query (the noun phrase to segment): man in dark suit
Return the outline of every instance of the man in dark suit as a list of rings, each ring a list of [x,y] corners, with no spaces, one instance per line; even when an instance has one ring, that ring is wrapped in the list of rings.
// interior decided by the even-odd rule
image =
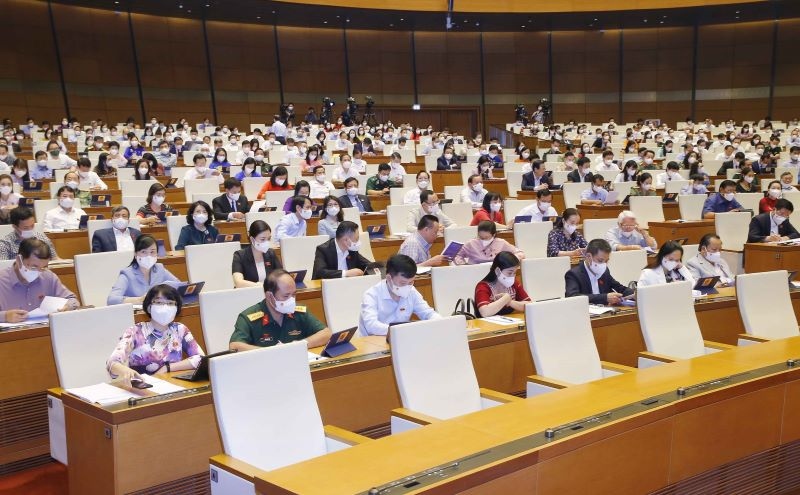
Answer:
[[[344,185],[346,194],[339,198],[342,208],[348,208],[355,207],[361,212],[372,212],[373,210],[369,199],[367,195],[358,194],[358,180],[352,177],[345,180]]]
[[[170,147],[170,154],[176,155],[179,158],[181,158],[184,151],[189,151],[190,148],[184,145],[183,140],[180,136],[176,136],[173,143]]]
[[[576,163],[576,169],[572,171],[568,174],[567,179],[570,182],[593,182],[593,175],[590,171],[591,165],[590,159],[586,157],[580,157]]]
[[[94,253],[118,251],[118,247],[134,250],[135,241],[141,234],[140,230],[135,229],[128,227],[130,214],[128,208],[124,206],[117,206],[112,209],[112,227],[95,231],[92,237],[92,252]],[[123,245],[118,246],[117,239]]]
[[[633,293],[632,289],[626,287],[614,279],[607,268],[607,262],[610,256],[611,248],[610,244],[604,239],[593,239],[587,245],[585,259],[565,273],[566,297],[570,297],[584,295],[588,296],[590,304],[612,305],[621,303],[623,296],[627,296]]]
[[[745,158],[745,154],[742,152],[737,152],[734,156],[732,160],[726,161],[721,166],[716,175],[726,177],[727,170],[736,168],[737,169],[741,168],[744,164]]]
[[[793,205],[788,199],[777,199],[774,211],[757,215],[752,218],[749,226],[748,243],[772,242],[799,238],[800,234],[790,222],[789,218],[793,211]]]
[[[360,247],[359,236],[359,228],[356,223],[348,221],[342,221],[337,228],[335,238],[323,243],[316,248],[312,279],[324,279],[350,277],[363,275],[371,262],[357,251]]]
[[[552,188],[552,180],[545,169],[544,161],[540,160],[533,160],[532,165],[532,171],[527,173],[522,176],[522,184],[521,186],[523,191],[537,191],[541,189],[548,189]]]
[[[237,178],[229,177],[224,182],[225,194],[213,199],[212,203],[212,207],[215,220],[244,220],[246,214],[251,209],[247,197],[241,194],[242,184]]]

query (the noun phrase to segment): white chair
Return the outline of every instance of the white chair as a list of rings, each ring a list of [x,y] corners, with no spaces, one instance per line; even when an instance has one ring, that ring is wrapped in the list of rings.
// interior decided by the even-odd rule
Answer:
[[[395,235],[407,233],[407,225],[408,215],[410,211],[416,208],[420,208],[420,205],[395,205],[391,204],[387,206],[387,217],[388,227],[391,234]]]
[[[514,225],[514,245],[525,253],[526,258],[542,258],[547,256],[547,246],[549,234],[553,227],[553,223],[548,221],[544,222],[520,223]]]
[[[128,304],[88,309],[51,314],[50,331],[53,355],[61,388],[66,389],[86,386],[107,382],[110,378],[104,365],[116,345],[124,330],[134,325],[133,305]],[[51,456],[63,464],[68,464],[63,403],[58,397],[48,396],[48,415]]]
[[[682,246],[684,251],[682,259],[684,263],[686,263],[697,255],[699,251],[699,244],[685,244]]]
[[[632,281],[637,281],[641,274],[641,270],[647,266],[647,252],[644,250],[632,250],[628,251],[615,251],[611,253],[608,262],[608,267],[612,275],[616,280],[624,285],[628,285]]]
[[[344,220],[351,221],[357,224],[359,228],[359,231],[363,231],[361,220],[361,216],[359,210],[355,207],[351,207],[349,208],[342,208],[343,218]],[[363,245],[363,238],[362,243]]]
[[[489,262],[484,264],[435,267],[431,269],[432,285],[432,292],[435,310],[442,315],[451,314],[458,299],[474,299],[475,287],[488,273],[491,265]]]
[[[564,183],[562,186],[563,195],[564,195],[565,208],[574,208],[581,202],[581,193],[585,190],[592,186],[590,182],[581,182],[579,183]]]
[[[590,320],[588,296],[580,296],[532,303],[525,305],[526,324],[529,346],[537,374],[527,378],[527,398],[540,394],[616,375],[634,369],[629,367],[601,361],[595,342]]]
[[[127,196],[146,197],[151,186],[157,182],[156,180],[124,180],[120,179],[118,182],[119,189],[121,190],[123,198]]]
[[[521,272],[522,284],[532,301],[540,301],[565,297],[565,274],[570,268],[570,257],[543,257],[541,258],[527,258],[521,261]]]
[[[762,198],[764,198],[764,194],[757,192],[751,193],[736,193],[735,198],[743,207],[743,208],[752,210],[755,214],[759,214],[759,203]]]
[[[665,193],[680,193],[683,188],[690,185],[691,181],[678,180],[668,181],[665,184]]]
[[[325,316],[328,328],[335,332],[358,326],[361,304],[365,291],[380,282],[380,275],[367,275],[359,277],[351,277],[336,279],[328,279],[322,280],[322,297]]]
[[[536,204],[536,200],[522,200],[506,199],[503,206],[505,219],[508,222],[512,221],[519,213],[520,211],[529,206]]]
[[[46,199],[42,200],[36,199],[38,200],[34,200],[34,212],[35,218],[37,223],[43,223],[46,212],[58,206],[58,199]]]
[[[509,171],[505,173],[507,182],[507,196],[517,196],[522,187],[522,177],[524,173],[520,171],[519,172]]]
[[[206,193],[193,193],[192,196],[191,202],[204,201],[211,207],[213,200],[222,194],[218,192],[214,192],[210,193],[204,192]]]
[[[263,220],[268,224],[273,232],[277,226],[280,220],[284,215],[283,211],[259,212],[251,211],[245,214],[245,218],[246,228],[249,230],[251,224],[257,220]]]
[[[185,192],[186,201],[191,202],[194,194],[201,193],[216,193],[216,197],[220,195],[220,184],[214,179],[192,179],[184,181],[183,185]]]
[[[739,345],[797,336],[799,334],[798,325],[789,292],[788,274],[786,270],[737,275],[736,280],[736,292],[739,309],[745,327],[746,335],[739,335]]]
[[[264,198],[266,206],[271,207],[277,208],[279,212],[283,212],[283,208],[285,203],[288,198],[293,197],[295,191],[291,190],[286,191],[270,191],[266,192]]]
[[[185,215],[166,216],[166,226],[171,249],[175,250],[180,237],[180,233],[182,228],[187,225],[187,220]]]
[[[731,346],[703,340],[697,319],[692,292],[692,284],[686,281],[641,287],[637,291],[637,307],[639,320],[647,351],[639,353],[638,368],[649,367],[679,359],[687,359],[731,348]]]
[[[359,253],[371,262],[375,262],[375,257],[372,249],[371,240],[368,233],[361,230],[359,240],[361,244],[359,251]]]
[[[455,204],[461,202],[461,191],[463,190],[463,186],[453,185],[448,186],[444,186],[444,199],[452,199]]]
[[[702,213],[707,196],[702,194],[687,194],[678,196],[678,204],[680,215],[682,220],[691,221],[701,220],[703,216]]]
[[[391,422],[392,435],[434,422],[448,419],[520,399],[516,397],[479,388],[472,361],[467,338],[466,320],[462,315],[410,323],[393,327],[391,333],[392,363],[403,409],[392,411]]]
[[[455,202],[447,204],[442,204],[442,212],[448,217],[458,226],[469,226],[473,217],[473,211],[470,203]]]
[[[635,215],[640,226],[647,228],[649,222],[662,222],[665,220],[662,203],[662,198],[659,196],[632,196],[630,199],[630,209]]]
[[[185,255],[188,278],[191,283],[205,281],[203,291],[212,291],[234,288],[231,270],[233,253],[241,248],[240,243],[234,242],[223,242],[219,243],[198,245],[189,245],[185,247]]]
[[[403,185],[405,186],[399,187],[390,188],[390,205],[403,205],[406,192],[413,188]],[[416,185],[413,186],[416,187]]]
[[[202,290],[199,295],[199,303],[201,323],[205,345],[205,350],[207,354],[217,353],[228,349],[230,340],[238,315],[245,309],[259,302],[264,299],[264,292],[262,286],[211,291]]]
[[[81,301],[85,306],[105,307],[112,287],[118,278],[120,271],[131,263],[134,253],[122,251],[74,255],[74,263],[77,283]]]
[[[477,226],[453,227],[455,226],[444,229],[444,247],[448,246],[453,241],[459,242],[463,244],[477,237]]]
[[[225,456],[212,457],[210,463],[211,491],[213,495],[254,493],[254,474],[266,470],[273,470],[370,440],[343,430],[323,425],[315,396],[304,341],[221,356],[210,360],[209,366],[216,417]],[[281,376],[281,379],[254,382],[253,377]],[[259,428],[252,428],[252,418],[259,418]],[[229,464],[226,456],[230,456],[234,468]]]
[[[243,187],[243,193],[248,199],[252,200],[256,200],[258,194],[261,189],[266,182],[269,182],[270,178],[268,177],[248,177],[243,179],[242,183]]]
[[[732,212],[728,213],[717,213],[714,218],[715,222],[715,229],[722,242],[724,249],[731,251],[742,251],[747,240],[751,215],[749,212]]]
[[[315,235],[317,236],[293,237],[285,237],[280,240],[281,256],[284,269],[290,271],[307,270],[307,279],[311,281],[315,254],[317,246],[331,239],[326,235]]]
[[[130,213],[131,218],[137,217],[135,216],[139,208],[143,206],[146,202],[146,196],[125,196],[123,195],[121,203],[122,205],[127,207]]]
[[[615,218],[605,218],[603,219],[585,219],[583,222],[583,236],[588,241],[595,239],[606,239],[607,232],[618,225],[618,220]]]

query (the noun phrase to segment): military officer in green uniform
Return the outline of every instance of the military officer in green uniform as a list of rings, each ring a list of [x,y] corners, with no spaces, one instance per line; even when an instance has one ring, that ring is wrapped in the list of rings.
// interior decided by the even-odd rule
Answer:
[[[295,301],[296,285],[292,276],[285,269],[272,270],[264,282],[265,300],[244,310],[238,316],[229,346],[231,350],[242,351],[302,340],[306,341],[309,348],[325,345],[331,336],[330,330],[302,306],[296,306]]]

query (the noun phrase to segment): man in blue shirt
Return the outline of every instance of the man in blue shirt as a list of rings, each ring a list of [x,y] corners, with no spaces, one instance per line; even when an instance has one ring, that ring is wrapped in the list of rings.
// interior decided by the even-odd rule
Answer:
[[[713,219],[717,213],[723,213],[741,211],[743,208],[741,204],[735,200],[735,195],[736,183],[731,180],[724,180],[720,185],[718,193],[709,196],[705,202],[703,209],[703,219]]]
[[[581,204],[588,205],[600,205],[605,204],[608,196],[608,191],[604,188],[605,182],[603,175],[597,174],[592,177],[592,186],[581,193]]]

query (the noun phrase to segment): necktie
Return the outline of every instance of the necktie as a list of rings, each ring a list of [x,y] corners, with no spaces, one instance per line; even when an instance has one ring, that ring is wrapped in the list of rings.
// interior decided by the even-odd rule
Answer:
[[[236,202],[233,200],[231,200],[231,208],[233,212],[236,212]]]

